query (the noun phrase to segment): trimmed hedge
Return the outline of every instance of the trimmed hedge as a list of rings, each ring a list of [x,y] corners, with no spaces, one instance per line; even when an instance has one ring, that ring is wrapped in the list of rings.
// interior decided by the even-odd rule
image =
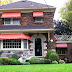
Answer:
[[[18,58],[19,58],[17,54],[13,54],[12,57],[13,58],[18,60]]]
[[[0,57],[0,63],[4,65],[9,65],[10,60],[9,59],[8,57]]]
[[[58,61],[59,63],[59,56],[55,53],[51,53],[49,57],[50,60],[53,61]]]
[[[40,58],[32,57],[31,60],[30,58],[28,62],[31,64],[51,64],[51,60],[49,59]]]
[[[57,53],[55,51],[49,50],[47,53],[46,58],[49,59],[50,54],[53,53]]]

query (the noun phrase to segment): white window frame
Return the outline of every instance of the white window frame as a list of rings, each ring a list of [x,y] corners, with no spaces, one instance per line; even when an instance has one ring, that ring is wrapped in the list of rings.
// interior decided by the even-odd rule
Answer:
[[[24,43],[23,45],[24,42],[23,41],[25,40],[21,39],[21,48],[3,48],[3,40],[1,40],[1,50],[28,50],[28,39],[27,42],[27,49],[24,48]]]
[[[63,51],[61,47],[61,54],[56,53],[59,55],[66,55],[62,53]],[[59,49],[60,51],[60,48]],[[66,49],[66,48],[65,47],[65,49]],[[65,53],[66,53],[66,52],[65,51]]]
[[[13,24],[13,19],[15,18],[10,18],[10,24],[5,24],[5,19],[7,18],[4,18],[4,25],[20,25],[20,19],[18,17],[19,21],[19,24]]]
[[[24,50],[28,50],[28,39],[27,40],[27,49],[25,48],[24,47],[24,39],[23,42],[23,46]]]
[[[43,17],[36,17],[35,18],[35,22],[39,23],[43,23]],[[36,18],[41,18],[41,21],[37,21],[37,19]]]

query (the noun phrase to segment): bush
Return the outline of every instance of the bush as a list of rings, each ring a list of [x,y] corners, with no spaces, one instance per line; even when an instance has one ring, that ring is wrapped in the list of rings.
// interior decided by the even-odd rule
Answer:
[[[65,61],[60,59],[59,62],[59,64],[64,64],[65,62]]]
[[[44,63],[47,64],[51,64],[51,60],[49,59],[44,59]]]
[[[53,61],[58,61],[59,63],[59,56],[55,53],[51,53],[49,57],[50,60]]]
[[[9,59],[8,57],[0,57],[0,63],[4,65],[8,65],[10,60]]]
[[[27,62],[24,62],[24,65],[29,65],[31,63]]]
[[[31,57],[33,58],[29,59],[29,63],[32,64],[43,64],[44,63],[44,59],[42,58]]]
[[[57,53],[55,51],[49,50],[47,53],[46,58],[49,59],[50,54],[53,53]]]
[[[52,61],[52,64],[58,64],[58,62],[56,61]]]
[[[12,65],[23,65],[23,63],[19,63],[21,62],[15,59],[12,59],[11,57],[9,64]]]
[[[13,54],[12,57],[13,58],[18,60],[18,58],[19,58],[17,54]]]

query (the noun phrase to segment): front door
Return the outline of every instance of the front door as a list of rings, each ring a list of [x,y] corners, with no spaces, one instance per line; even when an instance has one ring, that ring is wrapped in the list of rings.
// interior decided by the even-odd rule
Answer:
[[[41,39],[40,38],[36,38],[35,41],[35,56],[42,56],[42,50]]]

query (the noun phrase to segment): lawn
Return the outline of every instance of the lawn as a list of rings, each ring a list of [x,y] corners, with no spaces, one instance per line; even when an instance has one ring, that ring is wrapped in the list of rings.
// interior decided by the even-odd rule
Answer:
[[[38,65],[4,65],[6,66],[2,65],[0,67],[0,72],[72,72],[72,64],[38,64],[40,65],[36,64]]]

